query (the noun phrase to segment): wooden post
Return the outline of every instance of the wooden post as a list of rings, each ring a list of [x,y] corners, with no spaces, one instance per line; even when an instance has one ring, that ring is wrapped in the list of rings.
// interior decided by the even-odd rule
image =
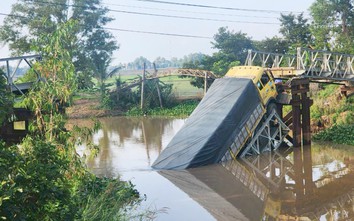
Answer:
[[[162,109],[163,107],[162,101],[161,94],[159,87],[159,79],[157,77],[157,69],[155,63],[153,63],[154,69],[154,75],[156,78],[156,83],[155,81],[157,90],[160,106]]]
[[[311,100],[308,96],[309,88],[309,79],[292,79],[291,85],[292,101],[291,101],[293,112],[293,143],[294,147],[300,147],[302,144],[307,145],[311,143],[310,119],[310,112]]]
[[[302,115],[302,125],[303,141],[303,145],[307,145],[311,144],[311,137],[310,118],[310,111],[311,101],[307,95],[307,93],[309,90],[309,81],[307,78],[303,85],[304,89],[307,89],[307,92],[303,91],[305,92],[301,93],[302,105],[301,113]]]
[[[144,61],[143,72],[142,80],[141,91],[141,109],[145,108],[144,107],[144,91],[145,81],[146,69],[146,65]]]
[[[294,147],[300,147],[301,145],[301,119],[300,102],[299,95],[294,95],[293,98],[292,109],[293,107],[293,143]]]

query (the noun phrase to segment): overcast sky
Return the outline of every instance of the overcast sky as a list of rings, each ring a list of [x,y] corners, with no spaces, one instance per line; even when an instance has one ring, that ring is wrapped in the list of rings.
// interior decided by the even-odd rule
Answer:
[[[291,12],[295,13],[302,12],[308,17],[308,9],[314,0],[299,0],[295,1],[285,0],[244,0],[240,1],[236,0],[163,0],[159,1],[139,0],[103,0],[103,4],[110,9],[109,16],[116,19],[106,27],[121,30],[111,30],[121,48],[114,53],[114,62],[115,64],[133,61],[136,57],[143,56],[152,61],[159,56],[169,59],[174,56],[179,58],[191,53],[198,52],[209,54],[213,52],[210,43],[214,34],[216,34],[219,27],[226,26],[231,30],[240,31],[246,33],[255,40],[259,40],[277,35],[279,30],[279,21],[280,11],[287,13]],[[10,13],[12,4],[17,0],[1,0],[0,6],[0,13]],[[128,32],[131,31],[148,32],[194,36],[188,37]],[[8,57],[9,53],[6,46],[0,48],[0,57]],[[2,24],[4,16],[0,15],[0,24]],[[166,4],[167,1],[174,4]]]

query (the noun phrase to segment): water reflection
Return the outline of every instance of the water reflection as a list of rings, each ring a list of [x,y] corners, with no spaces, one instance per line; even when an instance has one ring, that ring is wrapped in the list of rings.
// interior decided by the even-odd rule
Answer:
[[[218,220],[276,220],[346,220],[354,218],[354,157],[345,156],[341,161],[337,159],[333,161],[328,157],[328,161],[318,165],[313,164],[310,145],[302,148],[290,149],[278,151],[235,161],[227,162],[222,165],[217,165],[178,172],[174,171],[163,171],[159,172],[210,212]]]
[[[118,176],[119,172],[137,170],[150,170],[150,166],[161,151],[163,147],[167,145],[172,136],[177,132],[184,123],[184,119],[154,118],[140,118],[116,117],[114,118],[104,118],[100,119],[102,127],[93,137],[93,142],[100,147],[100,151],[95,159],[88,159],[87,162],[88,167],[93,169],[97,173],[104,176]]]
[[[97,175],[114,177],[120,176],[125,180],[131,180],[141,194],[147,194],[147,201],[142,205],[158,209],[168,207],[167,214],[159,214],[158,220],[285,220],[349,220],[354,219],[354,147],[344,146],[337,146],[316,145],[293,149],[281,149],[274,152],[226,163],[181,171],[153,171],[150,166],[158,155],[184,123],[184,119],[134,118],[101,118],[102,128],[93,138],[94,142],[100,145],[101,151],[95,159],[88,159],[87,165]]]

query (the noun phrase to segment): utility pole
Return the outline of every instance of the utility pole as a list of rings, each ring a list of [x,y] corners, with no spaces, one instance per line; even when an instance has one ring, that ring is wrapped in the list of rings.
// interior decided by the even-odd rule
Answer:
[[[146,68],[146,64],[144,61],[143,70],[142,82],[141,89],[141,109],[145,108],[144,107],[144,90],[145,82]]]

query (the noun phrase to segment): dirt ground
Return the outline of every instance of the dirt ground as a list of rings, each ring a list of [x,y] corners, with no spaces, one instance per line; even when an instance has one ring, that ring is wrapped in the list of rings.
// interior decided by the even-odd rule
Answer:
[[[99,103],[98,99],[94,99],[90,98],[91,99],[81,99],[74,101],[74,104],[66,109],[66,114],[68,115],[69,119],[78,119],[96,117],[117,116],[124,114],[121,111],[117,110],[106,110],[99,107]]]

